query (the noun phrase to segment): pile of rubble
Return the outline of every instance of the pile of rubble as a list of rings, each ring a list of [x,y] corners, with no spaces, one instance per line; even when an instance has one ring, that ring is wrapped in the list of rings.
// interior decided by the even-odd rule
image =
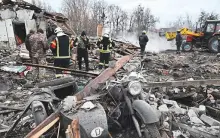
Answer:
[[[143,89],[148,93],[150,92],[151,96],[153,99],[150,103],[152,107],[156,107],[162,114],[161,120],[162,124],[161,129],[165,132],[164,134],[167,138],[173,135],[175,138],[180,137],[197,137],[218,138],[220,126],[219,120],[220,103],[218,99],[220,99],[219,93],[220,89],[217,85],[206,85],[206,83],[200,86],[194,86],[193,84],[186,86],[175,85],[175,82],[181,81],[190,82],[208,79],[218,79],[219,69],[218,56],[207,53],[184,53],[180,56],[176,55],[171,52],[164,52],[160,53],[147,53],[145,58],[140,63],[140,58],[136,57],[116,72],[117,79],[120,79],[130,72],[134,71],[138,66],[142,65],[143,83],[150,84]],[[28,68],[22,69],[21,73],[3,68],[6,65],[14,65],[11,61],[16,61],[16,57],[17,55],[4,50],[0,52],[2,57],[1,64],[1,84],[0,100],[1,102],[0,107],[2,110],[0,113],[1,128],[0,133],[7,132],[21,114],[25,106],[29,97],[33,92],[33,87],[30,89],[24,86],[28,81],[22,73]],[[75,77],[75,81],[79,84],[81,82],[83,87],[88,85],[90,79],[83,77]],[[115,137],[128,137],[137,135],[135,131],[129,130],[130,134],[124,129],[124,133],[116,134]],[[117,52],[119,58],[121,53],[125,55],[131,51],[126,51],[118,47]],[[155,82],[169,82],[172,81],[173,85],[154,85]],[[31,120],[32,120],[28,113],[26,119],[22,121],[23,125]],[[99,84],[98,89],[103,85]],[[28,128],[35,128],[32,126]]]
[[[197,52],[193,53],[182,53],[181,56],[177,56],[172,54],[171,52],[167,52],[167,53],[154,54],[150,53],[148,54],[147,58],[145,58],[143,62],[144,66],[147,70],[146,70],[145,74],[149,76],[154,76],[155,79],[153,81],[157,81],[178,80],[186,80],[190,79],[191,80],[208,79],[212,79],[219,78],[219,68],[220,66],[218,62],[219,61],[219,57],[210,53],[200,53],[198,54]],[[153,80],[149,77],[149,82]]]
[[[160,130],[167,132],[162,136],[165,138],[172,137],[176,138],[183,137],[187,138],[191,137],[195,138],[199,137],[216,138],[220,136],[220,121],[219,117],[220,109],[219,90],[220,92],[219,83],[218,70],[219,66],[218,62],[219,58],[215,55],[207,53],[202,53],[195,58],[194,53],[185,53],[180,56],[169,52],[154,54],[149,52],[142,63],[143,67],[141,72],[144,77],[141,81],[145,84],[144,91],[150,95],[148,100],[150,100],[149,104],[157,110],[159,110],[162,115],[161,119],[162,123]],[[120,70],[116,74],[116,81],[121,79],[126,76],[129,72],[136,71],[136,68],[141,64],[139,58],[135,57]],[[129,130],[114,136],[120,138],[135,137],[136,132],[132,131],[130,127]],[[182,73],[183,75],[179,76],[175,75]],[[105,85],[99,89],[101,90],[105,87]]]

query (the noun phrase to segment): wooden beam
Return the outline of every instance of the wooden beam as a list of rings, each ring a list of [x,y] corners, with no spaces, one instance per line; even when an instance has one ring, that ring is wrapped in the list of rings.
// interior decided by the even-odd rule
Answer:
[[[73,134],[74,138],[80,138],[80,132],[79,123],[79,119],[74,119],[71,124]]]
[[[60,110],[56,111],[56,112],[52,114],[42,122],[34,129],[27,135],[26,134],[25,138],[38,138],[35,136],[39,136],[40,133],[42,135],[44,133],[54,125],[59,119],[60,114]]]
[[[121,68],[131,59],[134,57],[131,55],[127,55],[129,56],[124,56],[117,61],[114,68],[108,68],[102,72],[99,76],[92,80],[89,84],[84,87],[84,89],[75,95],[78,101],[82,100],[84,97],[88,96],[94,92],[95,92],[95,91],[100,85],[101,84],[105,82],[112,76]]]
[[[58,117],[55,119],[54,120],[44,127],[42,129],[32,136],[29,138],[39,138],[41,136],[46,132],[54,125],[55,125],[55,123],[59,121],[60,118]]]
[[[207,80],[201,80],[185,81],[176,81],[160,82],[154,82],[144,83],[143,86],[146,87],[150,88],[151,87],[171,87],[186,86],[194,86],[209,85],[220,85],[220,79],[209,79]]]

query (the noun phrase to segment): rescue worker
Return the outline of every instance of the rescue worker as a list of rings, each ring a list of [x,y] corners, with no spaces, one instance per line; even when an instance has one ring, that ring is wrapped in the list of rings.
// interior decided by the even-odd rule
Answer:
[[[26,36],[25,40],[25,44],[27,51],[28,49],[30,60],[31,58],[31,63],[32,61],[31,49],[30,40],[30,36],[34,34],[36,32],[34,30],[30,30],[29,34]]]
[[[111,39],[112,38],[110,38],[108,33],[106,33],[102,36],[104,37],[99,38],[99,40],[97,42],[97,46],[99,47],[100,53],[100,58],[99,69],[102,69],[103,67],[108,68],[109,64],[108,66],[109,63],[111,50],[113,46],[114,48],[115,44]]]
[[[89,65],[88,54],[88,50],[90,50],[90,46],[88,36],[87,38],[86,33],[84,30],[81,34],[81,36],[77,37],[74,41],[74,46],[77,46],[77,58],[79,69],[80,71],[82,68],[82,58],[84,58],[85,65],[86,67],[86,71],[89,71]]]
[[[145,50],[147,44],[149,40],[148,36],[146,35],[146,31],[144,31],[146,30],[142,31],[142,33],[139,37],[139,43],[141,50],[141,56],[143,59],[143,57]]]
[[[56,35],[55,39],[50,43],[50,49],[51,49],[54,56],[54,65],[55,67],[68,68],[70,63],[71,54],[71,50],[73,46],[72,43],[72,42],[68,35],[66,35],[60,27],[57,27],[54,32]],[[56,74],[62,74],[62,70],[56,70]]]
[[[47,64],[46,59],[46,50],[50,49],[49,48],[49,44],[48,46],[46,35],[45,37],[44,32],[42,29],[38,29],[36,33],[30,36],[29,41],[30,41],[31,49],[32,63],[35,64],[45,65]],[[35,68],[34,71],[34,80],[43,78],[45,74],[46,70],[42,68],[38,69],[40,68]]]
[[[182,44],[182,37],[180,33],[180,30],[177,31],[176,40],[177,52],[175,53],[180,54],[180,48]]]

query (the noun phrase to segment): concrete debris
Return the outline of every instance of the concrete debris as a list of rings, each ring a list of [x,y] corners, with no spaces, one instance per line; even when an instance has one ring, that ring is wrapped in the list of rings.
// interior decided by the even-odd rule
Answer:
[[[219,88],[218,85],[191,86],[190,84],[186,83],[181,86],[179,82],[178,85],[164,85],[160,87],[153,85],[157,87],[149,87],[143,88],[145,100],[155,109],[159,110],[155,112],[160,118],[161,133],[165,137],[186,137],[184,138],[201,136],[202,134],[208,137],[217,137],[219,133],[219,122],[215,115],[210,112],[210,109],[214,109],[218,111]],[[114,107],[116,101],[108,101],[107,99],[103,101],[102,97],[106,95],[105,88],[106,88],[105,81],[110,79],[116,82],[123,79],[136,80],[138,79],[145,87],[145,84],[150,84],[152,82],[164,82],[171,81],[174,83],[181,80],[188,82],[192,82],[200,80],[206,81],[204,76],[214,79],[219,79],[214,75],[215,71],[206,70],[205,72],[198,74],[196,70],[190,67],[196,68],[195,64],[188,62],[184,64],[179,64],[173,61],[168,60],[178,58],[177,56],[169,55],[173,57],[166,61],[159,58],[160,56],[164,57],[169,56],[164,53],[149,56],[144,60],[142,62],[144,66],[139,73],[131,72],[142,66],[138,59],[131,59],[128,63],[124,62],[126,66],[122,66],[124,70],[119,69],[116,62],[109,70],[116,68],[119,70],[111,73],[108,78],[102,78],[104,81],[100,81],[96,87],[90,87],[92,93],[88,93],[82,96],[80,101],[76,96],[68,95],[55,105],[49,108],[55,109],[56,111],[61,104],[64,115],[71,116],[72,114],[76,117],[79,113],[82,117],[87,112],[87,118],[92,119],[90,113],[99,111],[101,105],[97,106],[97,102],[102,104],[103,107],[102,112],[109,110],[108,116],[111,116],[110,120],[114,118],[114,122],[116,118],[120,117],[122,113],[119,107]],[[27,65],[25,70],[20,72],[11,72],[6,70],[1,72],[6,79],[8,74],[9,75],[13,73],[10,80],[7,78],[5,82],[12,82],[4,85],[8,87],[0,92],[0,100],[3,104],[0,108],[5,109],[0,112],[0,118],[5,126],[12,126],[15,119],[20,115],[23,108],[18,108],[26,105],[28,97],[35,91],[40,91],[36,88],[44,88],[59,89],[55,94],[59,93],[58,91],[70,91],[64,87],[69,87],[70,82],[77,82],[78,87],[77,87],[76,91],[81,91],[80,94],[83,94],[84,88],[91,79],[89,79],[84,76],[79,76],[74,79],[66,77],[62,79],[54,80],[54,76],[49,77],[50,81],[43,82],[35,84],[30,81],[22,72],[27,71],[31,73],[32,71]],[[7,135],[13,136],[19,132],[19,128],[23,128],[24,132],[29,132],[36,127],[36,123],[33,123],[35,117],[29,113],[26,113],[15,128],[14,132]],[[109,123],[109,130],[113,137],[124,137],[127,135],[136,137],[136,131],[131,130],[127,132],[119,123]],[[1,67],[16,67],[17,65],[11,61],[5,61]],[[83,118],[79,119],[79,124],[83,127],[88,127],[91,132],[94,128],[85,125],[92,122],[83,122]],[[113,131],[111,125],[123,129],[119,132]],[[1,128],[0,131],[3,134],[9,130],[9,127]],[[184,73],[177,78],[172,75],[177,72],[175,71]],[[179,60],[183,59],[188,60],[190,53],[188,55],[182,56]],[[10,108],[16,105],[20,105],[16,109]],[[27,84],[32,84],[32,88],[26,87]],[[104,133],[106,126],[100,128]],[[53,71],[48,71],[47,74],[53,74]],[[132,129],[128,124],[126,129]],[[29,128],[24,127],[29,123]],[[45,126],[43,130],[48,130]],[[115,72],[116,76],[112,77]],[[50,122],[55,125],[57,123]],[[163,72],[158,73],[159,70]],[[112,87],[109,85],[108,89]],[[149,64],[145,64],[146,61]],[[54,112],[52,109],[50,112]],[[92,118],[95,120],[98,118]],[[110,103],[110,105],[105,104]]]
[[[173,138],[190,138],[186,135],[184,134],[179,130],[175,130],[177,131],[172,131],[173,133]]]
[[[24,44],[18,44],[14,38],[7,38],[7,43],[0,42],[0,124],[0,136],[4,136],[20,138],[29,137],[37,137],[41,135],[51,137],[55,134],[62,136],[66,131],[68,135],[78,137],[84,134],[94,137],[102,136],[107,138],[110,134],[115,138],[124,138],[129,137],[136,138],[142,130],[136,130],[133,122],[139,123],[140,129],[147,127],[150,128],[157,128],[160,133],[167,138],[187,138],[191,137],[196,138],[202,136],[208,138],[217,138],[220,133],[220,121],[219,117],[220,109],[220,75],[219,53],[217,56],[211,53],[199,52],[183,53],[179,56],[170,51],[166,51],[159,53],[146,53],[143,59],[137,56],[140,50],[132,44],[115,39],[116,46],[111,54],[111,61],[107,70],[98,70],[99,58],[99,54],[98,50],[95,46],[96,38],[91,37],[91,42],[94,46],[89,56],[91,71],[87,72],[78,70],[74,49],[70,69],[60,68],[64,73],[60,75],[55,75],[53,69],[59,69],[53,67],[53,60],[51,51],[47,51],[47,58],[48,66],[30,64],[29,54],[25,48]],[[18,20],[33,21],[38,24],[39,18],[43,17],[42,21],[46,23],[45,29],[57,26],[62,26],[66,33],[76,35],[65,22],[69,20],[62,15],[55,13],[48,13],[35,6],[25,2],[12,2],[20,8],[15,12],[11,10],[14,6],[10,4],[3,4],[0,11],[2,20],[10,19],[11,24],[16,13]],[[138,120],[131,117],[135,111],[130,111],[129,106],[133,108],[135,104],[131,103],[126,106],[127,103],[122,101],[129,99],[124,98],[123,90],[127,90],[130,95],[137,95],[138,90],[141,94],[139,103],[145,103],[137,106],[136,110],[141,109],[142,105],[147,105],[144,111],[144,114],[156,113],[151,118],[158,117],[156,120],[157,126],[150,126],[145,122],[141,124]],[[32,66],[36,67],[47,68],[45,77],[40,80],[33,81],[33,70]],[[125,89],[113,88],[119,84],[128,85]],[[130,116],[124,116],[125,112],[131,112]],[[32,28],[26,28],[29,25],[25,25],[25,30],[29,30]],[[7,17],[7,13],[11,13],[11,17]],[[34,14],[37,19],[32,19]],[[126,84],[131,81],[136,81],[132,83]],[[150,129],[144,131],[149,133]],[[72,77],[64,77],[67,75]],[[145,121],[146,118],[141,118]]]
[[[86,102],[79,108],[87,110],[88,111],[94,109],[96,106],[90,101]]]
[[[191,123],[193,123],[197,125],[205,125],[197,116],[197,115],[194,111],[190,109],[188,112],[188,115],[190,119]]]
[[[220,122],[204,114],[202,114],[200,118],[200,119],[211,126],[220,126]]]

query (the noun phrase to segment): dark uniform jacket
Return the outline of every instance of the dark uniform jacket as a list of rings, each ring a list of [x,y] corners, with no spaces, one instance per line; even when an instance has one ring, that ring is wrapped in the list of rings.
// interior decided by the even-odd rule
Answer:
[[[113,46],[114,48],[115,44],[110,38],[104,37],[102,37],[98,40],[97,44],[98,48],[99,46],[100,52],[106,53],[109,53]]]
[[[182,43],[182,37],[180,33],[177,33],[176,38],[176,45],[181,45]]]
[[[71,56],[71,52],[70,52],[72,47],[73,47],[71,39],[70,40],[69,36],[65,35],[57,37],[51,42],[50,47],[53,53],[55,59],[56,58],[70,58]]]
[[[143,34],[139,36],[139,44],[142,45],[146,45],[149,40],[147,35],[145,34]]]

